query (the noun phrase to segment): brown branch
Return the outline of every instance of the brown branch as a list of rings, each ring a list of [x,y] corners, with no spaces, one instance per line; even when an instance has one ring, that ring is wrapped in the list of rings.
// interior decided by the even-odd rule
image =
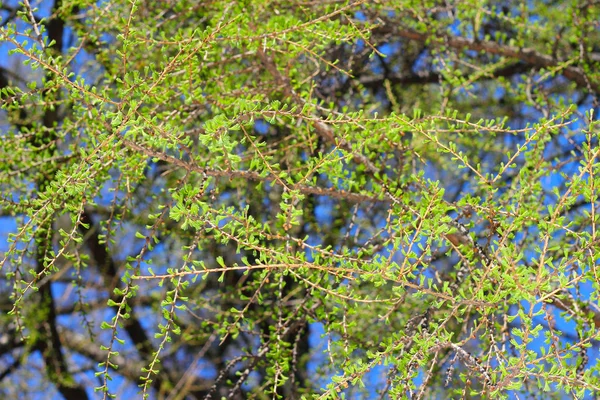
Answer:
[[[386,77],[378,76],[361,76],[358,80],[364,87],[374,89],[381,87],[387,79],[391,84],[406,85],[414,85],[435,84],[440,82],[441,74],[429,72],[422,74],[391,74]],[[507,77],[526,72],[532,69],[534,66],[520,62],[516,62],[514,64],[500,68],[483,77],[483,78],[494,79],[500,77]]]
[[[91,217],[92,212],[91,209],[87,209],[82,213],[81,222],[87,226],[80,225],[80,230],[86,239],[85,242],[91,253],[93,259],[102,275],[106,287],[109,292],[110,297],[115,303],[120,304],[122,299],[113,292],[114,286],[120,282],[120,277],[115,263],[108,251],[106,245],[102,244],[99,237],[98,228],[94,223]],[[155,351],[145,330],[137,317],[133,309],[129,313],[129,318],[122,322],[125,329],[131,339],[134,346],[138,351],[144,361],[153,359]],[[159,392],[169,385],[178,380],[175,372],[163,367],[164,375],[156,375],[152,382],[152,387]],[[192,392],[198,399],[206,394],[204,389],[194,389]],[[103,354],[103,362],[106,362],[106,351]],[[140,379],[140,368],[137,371],[138,377],[135,379]],[[116,305],[111,308],[118,310],[120,306]],[[112,354],[110,358],[115,358]],[[117,365],[122,366],[118,362]]]
[[[73,351],[82,355],[96,363],[102,363],[106,361],[106,352],[100,349],[98,345],[88,340],[83,335],[67,330],[63,330],[61,333],[66,347]],[[140,372],[144,366],[142,362],[133,360],[124,356],[116,354],[112,356],[112,361],[119,366],[118,373],[132,382],[140,384],[143,383],[140,378]]]
[[[96,264],[103,278],[105,286],[111,299],[117,303],[121,302],[120,296],[115,295],[113,290],[115,286],[119,281],[118,270],[105,245],[101,243],[98,230],[92,219],[90,210],[84,210],[81,217],[81,224],[78,226],[83,236],[86,238],[85,242],[90,251],[92,258]],[[151,359],[155,351],[143,327],[135,315],[132,309],[129,318],[123,322],[124,328],[131,339],[135,348],[137,348],[143,360]],[[158,375],[153,382],[155,388],[160,389],[163,381]],[[111,308],[118,310],[119,306],[116,305]]]
[[[48,281],[39,286],[39,306],[42,311],[41,315],[44,319],[38,326],[38,334],[33,347],[39,351],[44,361],[48,379],[54,384],[61,395],[66,399],[83,400],[88,398],[86,391],[74,378],[69,370],[67,361],[62,351],[62,343],[58,330],[56,307],[52,291],[52,282]],[[56,151],[55,141],[57,136],[55,125],[59,122],[58,108],[46,107],[43,116],[43,130],[36,135],[31,137],[30,141],[36,152],[43,153],[49,144],[48,151],[53,155]],[[36,269],[39,274],[47,272],[46,260],[47,254],[51,249],[51,242],[48,238],[52,235],[51,222],[40,225],[35,234],[36,247]],[[48,20],[46,27],[49,40],[56,42],[57,47],[53,49],[44,49],[58,55],[61,51],[65,22],[55,15],[62,6],[62,0],[55,0],[52,9],[52,17]],[[51,166],[46,173],[39,176],[36,180],[37,191],[43,192],[54,178],[56,167]],[[53,74],[48,72],[47,79],[51,81]],[[31,12],[29,4],[25,1],[24,6]],[[31,22],[37,30],[36,21]],[[45,91],[42,96],[48,96]],[[57,93],[57,100],[61,94]],[[7,82],[1,81],[3,85]]]
[[[596,329],[600,329],[600,313],[592,309],[588,306],[584,304],[581,306],[577,306],[575,303],[575,299],[569,298],[570,297],[566,289],[561,291],[558,295],[556,295],[544,300],[544,302],[564,311],[573,315],[577,317],[583,317],[591,315],[591,321]],[[560,294],[564,295],[564,299],[559,297]],[[581,307],[581,310],[578,309]]]
[[[97,363],[101,363],[106,361],[106,352],[102,350],[96,345],[88,340],[82,335],[65,329],[61,334],[66,346],[73,351],[78,353]],[[136,361],[121,355],[112,355],[112,362],[119,366],[117,373],[126,378],[130,381],[141,385],[144,381],[141,379],[140,372],[145,365],[140,361]],[[204,391],[210,388],[212,382],[194,376],[193,382],[194,386],[194,390],[188,393],[193,393],[197,398],[206,393]]]
[[[240,178],[255,181],[272,182],[278,180],[274,175],[263,176],[259,173],[253,171],[235,170],[220,170],[201,167],[197,165],[192,161],[186,161],[166,154],[162,151],[158,151],[141,145],[125,138],[121,138],[122,143],[128,148],[141,153],[152,158],[156,158],[169,164],[175,165],[187,171],[192,171],[216,178],[229,178],[227,179]],[[379,202],[383,201],[380,196],[355,193],[344,190],[333,188],[324,188],[313,186],[298,184],[294,184],[293,189],[298,190],[302,193],[315,195],[326,196],[333,198],[340,199],[355,203],[370,202]],[[330,129],[324,124],[319,122],[326,130]]]
[[[55,384],[58,390],[65,399],[81,400],[89,398],[84,388],[75,381],[69,371],[67,363],[62,351],[62,342],[57,327],[57,317],[54,300],[51,291],[51,283],[49,282],[40,286],[39,290],[41,297],[40,304],[46,310],[45,319],[40,325],[38,329],[41,335],[38,340],[35,346],[41,353],[45,363],[48,379]],[[38,253],[38,265],[43,265],[43,259],[45,251],[44,246],[40,246]]]
[[[401,28],[389,22],[375,30],[376,33],[392,33],[404,38],[421,42],[427,42],[431,45],[440,47],[447,46],[457,49],[466,49],[474,51],[487,53],[520,60],[535,68],[549,68],[558,67],[564,77],[576,83],[578,87],[585,89],[590,89],[596,92],[600,92],[600,83],[589,81],[582,68],[573,66],[561,67],[562,60],[558,60],[548,55],[540,53],[530,48],[522,48],[498,43],[491,41],[476,41],[462,37],[446,35],[443,35],[438,32],[427,33],[422,33],[409,29]]]
[[[343,138],[336,137],[334,131],[322,121],[317,119],[313,121],[313,126],[318,134],[329,143],[338,147],[352,154],[354,161],[365,166],[371,174],[375,174],[379,173],[379,169],[365,156],[354,151],[350,143]],[[269,56],[259,47],[257,54],[266,70],[271,74],[275,81],[282,89],[285,96],[291,98],[298,106],[303,107],[306,103],[294,90],[289,78],[283,75],[277,67],[272,57]]]

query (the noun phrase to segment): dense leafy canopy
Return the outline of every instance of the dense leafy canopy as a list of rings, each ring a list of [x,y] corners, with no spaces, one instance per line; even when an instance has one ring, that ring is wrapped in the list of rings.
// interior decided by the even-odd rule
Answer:
[[[600,6],[597,1],[213,1],[110,1],[56,0],[38,5],[29,0],[2,3],[0,85],[1,95],[0,199],[2,246],[0,256],[0,398],[63,397],[69,399],[135,396],[175,399],[232,398],[362,398],[499,398],[524,394],[542,398],[590,395],[600,390],[598,375],[598,196],[600,173],[597,118],[600,89]]]

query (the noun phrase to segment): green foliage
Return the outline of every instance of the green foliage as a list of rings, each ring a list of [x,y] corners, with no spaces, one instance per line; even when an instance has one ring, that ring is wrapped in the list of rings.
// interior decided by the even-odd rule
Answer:
[[[0,209],[7,239],[0,254],[2,315],[0,321],[1,358],[15,364],[0,384],[4,397],[23,397],[48,385],[66,398],[89,396],[120,397],[121,390],[139,390],[146,398],[361,398],[483,398],[587,396],[598,392],[598,298],[597,216],[600,161],[596,116],[600,91],[599,5],[594,2],[455,1],[305,2],[288,1],[202,2],[82,1],[57,1],[47,16],[27,3],[8,5],[0,36],[17,68],[0,68],[0,95],[4,128],[0,153]]]

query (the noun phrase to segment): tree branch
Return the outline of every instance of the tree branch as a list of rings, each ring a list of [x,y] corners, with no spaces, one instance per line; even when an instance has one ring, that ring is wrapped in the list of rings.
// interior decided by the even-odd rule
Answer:
[[[535,68],[551,68],[555,67],[560,68],[560,73],[566,78],[576,83],[578,87],[596,92],[600,92],[600,84],[597,82],[590,82],[582,68],[573,66],[561,67],[561,65],[564,61],[555,59],[548,55],[540,53],[530,48],[521,48],[490,41],[476,41],[462,37],[446,35],[442,35],[437,32],[425,34],[413,30],[395,26],[391,22],[375,29],[375,33],[392,33],[404,38],[421,42],[427,42],[433,46],[448,46],[459,50],[464,49],[507,57],[517,59]]]

